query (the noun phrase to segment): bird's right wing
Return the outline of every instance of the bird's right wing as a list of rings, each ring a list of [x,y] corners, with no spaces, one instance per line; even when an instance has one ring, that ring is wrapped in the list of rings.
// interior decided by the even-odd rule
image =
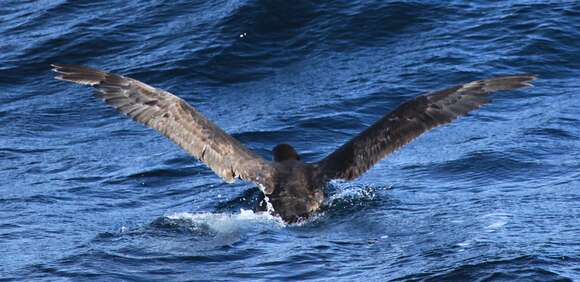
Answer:
[[[227,182],[233,182],[237,177],[260,185],[263,191],[266,192],[264,186],[273,175],[274,169],[270,163],[251,151],[206,118],[183,100],[170,93],[130,78],[82,66],[54,64],[54,71],[58,73],[57,79],[93,86],[105,102],[120,112],[143,124],[156,130],[177,144],[190,154],[204,163]]]
[[[423,133],[437,126],[449,123],[459,116],[464,115],[490,101],[488,94],[492,92],[530,86],[535,77],[530,75],[513,75],[487,79],[456,86],[448,89],[417,97],[401,105],[394,111],[386,115],[355,137],[346,143],[324,159],[317,163],[323,176],[329,179],[341,179],[350,180],[360,176],[380,160],[397,149],[407,144]]]

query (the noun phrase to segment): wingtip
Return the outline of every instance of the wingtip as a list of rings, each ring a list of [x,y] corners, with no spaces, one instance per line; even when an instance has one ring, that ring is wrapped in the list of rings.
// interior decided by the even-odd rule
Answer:
[[[502,76],[498,77],[487,80],[485,80],[485,87],[489,91],[496,91],[509,90],[518,88],[533,87],[532,81],[537,80],[537,75],[531,74],[521,74],[517,75]]]
[[[102,72],[95,69],[90,68],[76,65],[70,65],[53,63],[49,65],[52,67],[52,71],[56,72],[57,74],[54,78],[58,80],[77,83],[77,84],[93,86],[100,83],[104,78],[105,74]]]
[[[537,76],[536,75],[528,74],[523,74],[521,75],[517,75],[506,77],[508,84],[512,84],[512,87],[516,88],[533,87],[532,81],[536,80]]]
[[[528,82],[522,82],[521,85],[522,83],[523,87],[535,87],[532,83]]]
[[[58,80],[65,81],[65,80],[62,75],[62,71],[61,73],[60,70],[62,67],[60,64],[52,63],[50,64],[51,70],[51,71],[56,73],[58,74],[54,76],[54,79]]]
[[[73,67],[74,65],[63,64],[59,63],[51,63],[50,65],[53,70],[66,68],[69,67]]]
[[[532,81],[536,80],[538,77],[538,75],[534,74],[524,74],[526,75],[521,75],[521,77],[526,78],[519,83],[523,86],[521,87],[534,87],[534,84],[533,86]]]
[[[537,75],[533,74],[519,74],[515,75],[510,75],[502,77],[498,77],[499,79],[503,78],[508,79],[513,79],[521,81],[532,81],[537,79],[538,77]]]
[[[63,81],[69,81],[63,77],[64,73],[62,70],[64,67],[64,65],[55,63],[51,63],[50,65],[53,72],[57,73],[58,74],[54,76],[54,80],[55,79]]]
[[[58,71],[61,67],[61,65],[60,64],[52,63],[50,65],[52,71],[54,72],[58,72]]]
[[[64,64],[52,63],[50,65],[52,71],[58,73],[62,73],[66,72],[67,65]]]

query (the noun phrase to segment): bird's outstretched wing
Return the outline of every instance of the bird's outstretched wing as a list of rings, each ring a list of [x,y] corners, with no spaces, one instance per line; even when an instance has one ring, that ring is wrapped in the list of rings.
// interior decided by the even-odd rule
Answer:
[[[492,92],[530,86],[530,82],[536,78],[531,75],[514,75],[494,78],[472,82],[418,97],[404,103],[392,112],[386,115],[355,137],[343,145],[318,163],[321,173],[328,179],[341,179],[350,180],[360,176],[380,160],[397,149],[407,144],[423,133],[437,126],[445,124],[489,102],[488,94]]]
[[[130,78],[82,66],[54,64],[52,69],[58,73],[56,79],[92,86],[97,90],[96,94],[118,111],[130,117],[134,120],[156,130],[177,144],[190,154],[203,162],[227,182],[232,182],[237,178],[263,185],[272,177],[273,169],[270,163],[251,151],[206,118],[182,99],[170,93]]]

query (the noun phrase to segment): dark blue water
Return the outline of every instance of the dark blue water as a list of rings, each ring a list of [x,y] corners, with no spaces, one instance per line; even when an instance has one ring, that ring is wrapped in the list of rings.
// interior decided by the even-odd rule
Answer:
[[[573,1],[362,1],[81,1],[3,1],[0,8],[0,280],[102,280],[197,281],[236,280],[302,280],[375,281],[396,280],[567,281],[580,279],[580,5]],[[304,224],[286,226],[273,216],[251,211],[259,192],[251,183],[226,184],[205,167],[163,137],[123,117],[89,94],[91,89],[53,80],[49,63],[83,64],[128,75],[179,95],[259,154],[269,158],[272,146],[283,141],[296,146],[308,162],[318,160],[403,101],[432,90],[500,74],[529,73],[540,75],[535,88],[496,94],[493,103],[449,125],[433,130],[384,160],[357,181],[332,183],[324,211]]]

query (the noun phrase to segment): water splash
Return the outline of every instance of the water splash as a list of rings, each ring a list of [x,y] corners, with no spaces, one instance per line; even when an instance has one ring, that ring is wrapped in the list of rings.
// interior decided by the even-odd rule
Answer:
[[[267,212],[255,212],[250,210],[240,209],[240,213],[196,213],[182,212],[173,214],[165,217],[166,219],[186,225],[191,229],[197,231],[202,231],[221,234],[226,233],[234,233],[242,230],[253,229],[257,227],[282,228],[287,225],[278,217],[276,217]]]
[[[364,185],[365,186],[336,185],[338,183],[331,183],[332,187],[336,189],[334,193],[328,197],[325,205],[329,207],[340,206],[345,205],[351,206],[375,200],[377,197],[377,190],[382,189],[376,187]],[[387,187],[388,190],[391,187]]]
[[[270,214],[274,213],[275,212],[274,208],[269,199],[270,198],[265,195],[264,194],[264,198],[263,200],[265,203],[267,212]]]

